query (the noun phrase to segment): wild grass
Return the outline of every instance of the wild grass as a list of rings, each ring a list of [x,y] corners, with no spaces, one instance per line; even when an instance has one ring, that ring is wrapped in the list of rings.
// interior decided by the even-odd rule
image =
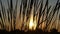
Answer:
[[[29,30],[29,25],[28,27],[31,16],[32,18],[33,16],[33,21],[37,20],[36,21],[37,26],[36,29],[41,29],[41,28],[45,31],[50,29],[47,29],[53,27],[50,25],[54,24],[57,19],[58,16],[56,15],[59,15],[59,19],[60,21],[60,16],[59,12],[60,8],[60,4],[59,0],[57,0],[57,2],[53,7],[52,5],[48,6],[49,4],[49,0],[46,0],[46,3],[43,5],[44,0],[21,0],[20,11],[16,10],[19,8],[17,8],[18,0],[16,0],[16,4],[14,10],[13,7],[13,2],[14,1],[10,0],[10,4],[9,5],[9,0],[7,0],[8,7],[7,12],[3,4],[1,3],[4,3],[0,0],[1,9],[0,10],[0,25],[1,29],[5,29],[9,31],[17,29],[22,30]],[[55,18],[54,20],[52,19]],[[43,26],[44,24],[44,28]],[[55,16],[55,17],[54,18],[54,16]],[[53,21],[53,22],[52,23],[52,21]],[[57,27],[58,27],[58,26],[57,25]]]

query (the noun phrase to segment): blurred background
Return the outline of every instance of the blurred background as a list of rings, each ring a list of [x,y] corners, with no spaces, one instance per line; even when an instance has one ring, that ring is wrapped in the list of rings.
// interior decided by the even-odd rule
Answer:
[[[50,32],[51,28],[52,30],[53,28],[58,30],[59,33],[60,31],[60,26],[59,28],[60,24],[60,0],[0,0],[0,28],[1,30],[5,30],[9,31],[16,30],[17,29],[21,31],[22,30],[26,31],[30,30],[33,31],[38,29],[42,29],[41,30]]]

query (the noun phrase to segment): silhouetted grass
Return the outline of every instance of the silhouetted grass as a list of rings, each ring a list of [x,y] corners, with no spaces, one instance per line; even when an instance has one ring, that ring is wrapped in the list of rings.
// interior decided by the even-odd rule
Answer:
[[[57,20],[57,16],[59,14],[60,4],[59,0],[57,0],[57,3],[53,6],[52,5],[48,6],[49,5],[49,0],[46,0],[46,3],[43,5],[43,2],[44,0],[41,0],[39,1],[40,0],[36,1],[36,0],[21,0],[20,11],[17,10],[18,8],[17,8],[18,7],[18,0],[16,0],[16,5],[15,5],[15,8],[13,9],[13,1],[12,0],[10,0],[10,4],[9,4],[9,0],[7,0],[7,5],[8,5],[8,8],[6,12],[6,10],[3,4],[2,4],[2,1],[0,0],[1,10],[0,10],[0,18],[1,18],[0,25],[1,25],[1,29],[8,29],[10,31],[10,30],[12,31],[12,30],[15,30],[18,27],[18,29],[21,29],[22,30],[24,28],[24,31],[26,29],[29,30],[29,28],[28,28],[29,26],[28,25],[29,25],[30,19],[31,18],[31,13],[33,16],[32,17],[33,17],[33,21],[34,21],[34,18],[37,22],[36,23],[37,24],[37,28],[36,29],[39,29],[40,24],[42,29],[42,23],[44,22],[44,23],[47,23],[45,25],[46,25],[44,29],[44,31],[47,30],[48,27],[49,27],[49,25],[51,25],[51,23],[55,15],[56,16],[56,18],[55,18],[54,22],[52,24],[54,24],[55,21]],[[59,15],[59,20],[60,20],[60,15]],[[17,24],[21,24],[19,26]],[[56,13],[58,13],[56,14]],[[41,18],[41,17],[43,17]],[[7,23],[9,23],[7,24]],[[41,21],[40,20],[41,20]],[[17,26],[17,27],[16,27]],[[51,26],[52,27],[52,26]],[[20,28],[19,28],[20,27]]]

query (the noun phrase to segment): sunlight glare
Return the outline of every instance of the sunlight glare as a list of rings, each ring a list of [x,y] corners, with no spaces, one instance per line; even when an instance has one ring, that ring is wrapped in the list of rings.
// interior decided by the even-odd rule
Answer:
[[[34,24],[33,25],[33,20],[31,18],[29,25],[29,29],[33,30],[32,29]]]

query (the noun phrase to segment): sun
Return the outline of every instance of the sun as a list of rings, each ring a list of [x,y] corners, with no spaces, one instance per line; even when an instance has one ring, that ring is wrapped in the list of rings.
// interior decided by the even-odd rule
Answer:
[[[36,26],[37,26],[36,20],[33,21],[32,17],[31,19],[30,17],[29,28],[31,30],[36,30]]]
[[[31,31],[34,25],[33,20],[31,19],[29,24],[29,28]]]

